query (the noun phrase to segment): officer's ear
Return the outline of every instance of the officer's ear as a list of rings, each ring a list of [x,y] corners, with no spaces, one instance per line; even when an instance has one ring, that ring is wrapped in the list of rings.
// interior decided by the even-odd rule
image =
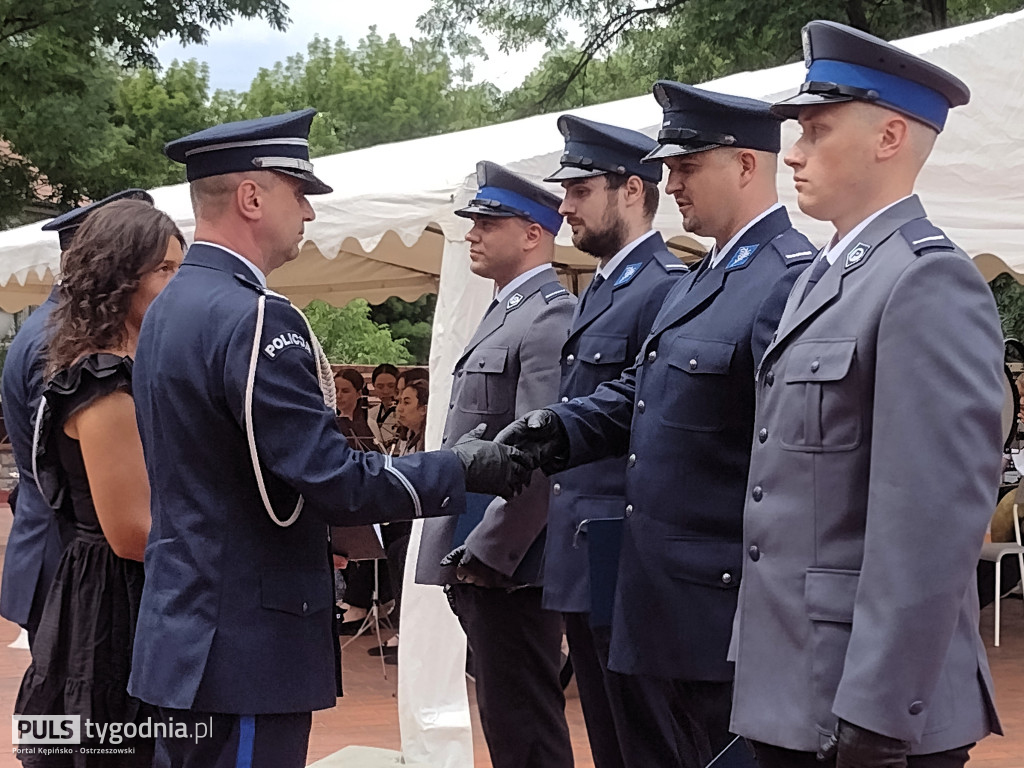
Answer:
[[[263,211],[266,201],[263,188],[254,180],[250,178],[243,178],[235,190],[235,201],[237,209],[244,219],[257,220],[263,218]]]
[[[527,225],[524,230],[524,238],[526,247],[531,250],[535,248],[542,242],[545,231],[540,225],[534,222],[526,222]]]
[[[626,180],[622,188],[624,193],[624,197],[625,201],[628,206],[636,205],[643,206],[645,197],[645,192],[643,180],[639,176],[631,175]]]
[[[898,113],[887,110],[886,118],[880,124],[877,136],[877,142],[876,155],[879,160],[888,160],[901,151],[909,143],[911,131],[908,118]]]
[[[758,158],[756,153],[748,149],[738,149],[734,158],[739,167],[739,172],[740,186],[743,187],[750,183],[755,177],[758,165]]]

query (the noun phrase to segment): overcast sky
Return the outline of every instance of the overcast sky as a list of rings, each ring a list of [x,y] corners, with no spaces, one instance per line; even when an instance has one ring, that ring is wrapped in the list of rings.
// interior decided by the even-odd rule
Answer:
[[[181,46],[178,42],[166,41],[157,48],[157,57],[165,66],[175,59],[196,58],[209,64],[212,89],[247,90],[260,67],[270,67],[296,53],[305,53],[308,42],[317,34],[332,40],[341,37],[353,48],[374,23],[384,38],[393,33],[405,44],[412,37],[420,36],[415,26],[417,17],[430,7],[430,0],[334,0],[328,3],[323,0],[288,0],[291,22],[286,32],[277,32],[262,20],[239,20],[229,27],[211,32],[206,45]],[[493,43],[486,42],[491,58],[476,64],[475,80],[489,80],[505,90],[515,87],[538,62],[544,51],[540,45],[509,57],[499,53]]]

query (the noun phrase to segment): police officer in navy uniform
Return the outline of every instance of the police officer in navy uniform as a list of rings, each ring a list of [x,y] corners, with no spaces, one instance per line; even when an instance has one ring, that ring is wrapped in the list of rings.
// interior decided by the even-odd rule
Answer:
[[[646,676],[662,685],[663,699],[632,701],[630,724],[647,738],[637,738],[648,765],[702,768],[727,744],[733,666],[726,657],[742,564],[742,515],[753,429],[754,373],[774,330],[794,281],[813,256],[813,246],[791,226],[787,212],[777,203],[776,178],[781,122],[766,103],[663,81],[653,87],[665,114],[657,148],[647,158],[665,163],[670,170],[666,190],[674,196],[688,231],[715,239],[713,250],[669,292],[635,363],[618,381],[602,384],[593,395],[558,404],[515,422],[497,438],[531,453],[545,470],[561,470],[613,455],[627,454],[623,536],[613,616],[609,668],[625,674]],[[668,716],[659,707],[669,699]]]
[[[266,274],[298,255],[304,224],[315,216],[306,196],[331,191],[314,173],[308,154],[308,132],[315,110],[304,111],[217,126],[167,144],[166,155],[186,165],[196,216],[195,240],[178,274],[148,311],[141,330],[132,384],[151,486],[152,528],[145,558],[146,582],[138,618],[129,693],[158,707],[171,729],[157,741],[158,765],[179,768],[244,765],[289,768],[305,765],[312,710],[333,706],[337,691],[333,581],[328,552],[328,526],[451,514],[464,508],[464,492],[484,477],[508,495],[525,476],[511,456],[483,451],[484,442],[467,438],[449,450],[397,458],[351,450],[335,422],[332,373],[302,313],[265,286]],[[182,725],[213,722],[210,738],[180,737]]]
[[[568,339],[561,349],[560,401],[592,394],[602,382],[615,380],[634,362],[668,291],[687,270],[668,250],[660,234],[651,228],[660,198],[661,164],[640,161],[659,145],[655,140],[635,131],[563,114],[557,124],[566,141],[560,167],[546,181],[560,181],[566,192],[560,210],[573,230],[573,245],[597,258],[596,274],[575,312]],[[636,734],[628,725],[630,702],[640,696],[656,702],[659,690],[646,685],[646,678],[609,672],[607,665],[610,640],[609,613],[613,593],[591,585],[588,541],[603,518],[609,520],[614,540],[625,503],[626,458],[621,456],[603,459],[553,476],[545,553],[544,607],[562,613],[595,768],[620,768],[626,764],[649,768],[650,764],[636,761],[645,751],[628,739]],[[592,600],[606,601],[592,614]],[[594,567],[614,567],[602,562]]]
[[[472,655],[481,723],[494,768],[571,768],[573,759],[560,680],[562,625],[559,613],[542,609],[541,570],[549,486],[539,471],[527,489],[514,499],[474,498],[464,519],[437,519],[424,522],[416,575],[419,583],[444,585],[467,636]],[[443,445],[477,424],[484,423],[489,438],[516,418],[558,397],[559,355],[577,301],[558,281],[553,267],[554,239],[562,223],[558,195],[494,163],[478,163],[476,197],[456,214],[474,220],[467,237],[473,274],[495,281],[496,296],[456,365]]]
[[[809,216],[832,223],[836,233],[808,272],[798,280],[758,374],[756,422],[744,517],[744,570],[731,652],[736,664],[733,730],[753,741],[763,768],[807,766],[945,768],[964,766],[973,743],[1000,729],[979,621],[976,568],[1000,475],[1003,342],[992,293],[970,258],[929,221],[912,189],[951,108],[968,103],[968,87],[948,72],[865,33],[832,22],[815,20],[803,29],[808,75],[798,94],[775,105],[777,114],[799,120],[803,135],[785,157],[794,174],[799,205]]]
[[[63,549],[59,518],[44,500],[37,488],[32,468],[32,422],[43,390],[45,361],[42,352],[46,342],[48,320],[59,301],[59,285],[55,285],[45,302],[27,318],[10,345],[4,364],[2,387],[2,403],[5,425],[10,437],[19,478],[16,507],[4,558],[2,586],[0,590],[0,616],[18,624],[27,630],[31,647],[49,588]],[[91,204],[74,209],[47,222],[41,229],[57,232],[62,253],[69,248],[78,229],[92,212],[118,199],[139,199],[152,204],[152,196],[140,189],[127,189]]]

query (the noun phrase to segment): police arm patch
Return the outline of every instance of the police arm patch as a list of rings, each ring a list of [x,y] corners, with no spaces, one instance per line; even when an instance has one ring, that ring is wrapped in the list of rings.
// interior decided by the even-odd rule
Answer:
[[[291,349],[302,349],[312,358],[312,350],[309,341],[301,334],[295,331],[286,331],[269,338],[264,337],[262,354],[270,360],[275,360],[283,353]]]

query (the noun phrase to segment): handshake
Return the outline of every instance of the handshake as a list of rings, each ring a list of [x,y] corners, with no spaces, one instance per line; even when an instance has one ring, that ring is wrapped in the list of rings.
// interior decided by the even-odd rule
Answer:
[[[493,442],[482,439],[487,425],[481,424],[461,437],[451,450],[461,461],[465,472],[466,490],[472,493],[492,494],[510,498],[520,492],[528,484],[531,473],[538,468],[549,474],[560,471],[568,465],[569,442],[568,436],[562,423],[552,410],[540,409],[531,412],[508,425],[496,435]]]

